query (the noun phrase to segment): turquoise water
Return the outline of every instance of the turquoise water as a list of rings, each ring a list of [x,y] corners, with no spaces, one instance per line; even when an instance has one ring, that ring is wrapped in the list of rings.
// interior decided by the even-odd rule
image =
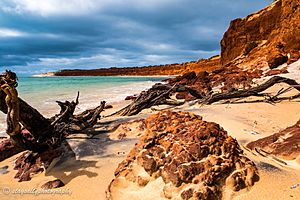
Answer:
[[[97,106],[103,100],[108,103],[114,103],[125,99],[126,96],[136,94],[151,87],[155,83],[167,78],[165,77],[125,77],[109,76],[107,77],[19,77],[18,84],[18,88],[19,96],[47,117],[52,116],[58,112],[59,108],[55,101],[58,100],[63,101],[67,100],[71,101],[75,99],[78,91],[80,92],[79,104],[76,109],[80,111]],[[0,135],[2,135],[5,130],[5,115],[1,113],[0,116]]]
[[[132,83],[141,82],[155,82],[160,81],[165,78],[159,77],[129,77],[121,76],[123,77],[111,76],[105,77],[19,77],[19,84],[18,88],[19,92],[25,94],[27,93],[48,91],[64,91],[68,89],[75,89],[98,88],[103,88],[119,86],[127,85]]]

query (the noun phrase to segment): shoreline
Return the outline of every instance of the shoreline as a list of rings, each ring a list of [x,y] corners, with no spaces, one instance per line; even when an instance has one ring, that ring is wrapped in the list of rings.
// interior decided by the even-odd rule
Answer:
[[[176,75],[107,75],[109,76],[103,75],[94,75],[96,76],[88,75],[71,76],[58,76],[53,73],[54,74],[47,75],[49,74],[34,74],[28,77],[163,77],[170,78],[178,76]]]
[[[31,75],[31,77],[50,77],[55,76],[54,73],[55,72],[46,72],[48,73],[36,74]]]

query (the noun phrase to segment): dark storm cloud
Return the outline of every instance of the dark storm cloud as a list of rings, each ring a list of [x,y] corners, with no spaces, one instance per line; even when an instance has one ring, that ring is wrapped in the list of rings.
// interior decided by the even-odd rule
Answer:
[[[271,2],[256,0],[215,0],[211,1],[189,0],[144,0],[111,1],[105,0],[71,0],[67,1],[51,0],[5,0],[0,2],[0,66],[11,66],[19,71],[26,69],[33,73],[64,68],[89,68],[119,66],[135,66],[188,61],[211,56],[218,53],[220,49],[219,42],[231,19],[244,16],[265,6]]]

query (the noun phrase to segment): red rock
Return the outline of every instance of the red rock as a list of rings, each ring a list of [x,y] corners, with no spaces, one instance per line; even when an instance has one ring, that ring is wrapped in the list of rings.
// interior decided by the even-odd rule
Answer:
[[[270,70],[266,73],[265,72],[265,76],[271,76],[275,75],[288,73],[288,72],[287,68],[283,68],[283,69],[278,70],[280,69]]]
[[[255,41],[252,41],[248,42],[245,48],[243,55],[245,56],[249,54],[252,50],[258,46],[258,43]]]
[[[191,182],[194,177],[199,174],[203,172],[205,168],[204,167],[203,163],[191,163],[188,165],[180,165],[177,170],[178,170],[179,176],[182,181],[187,182]]]
[[[296,124],[270,136],[259,139],[248,144],[247,145],[248,148],[252,149],[256,148],[260,148],[274,155],[284,159],[290,159],[288,160],[296,159],[300,154],[300,119]]]
[[[207,96],[211,93],[213,87],[220,86],[221,84],[225,85],[220,89],[224,92],[229,91],[233,91],[242,88],[246,88],[251,86],[253,78],[259,78],[262,74],[262,70],[242,71],[234,66],[229,68],[223,68],[216,70],[210,74],[206,72],[198,73],[197,77],[193,76],[189,79],[182,79],[182,77],[178,77],[173,79],[169,79],[168,82],[170,84],[177,84],[187,86],[192,90],[188,92],[184,90],[179,92],[179,88],[176,94],[176,99],[184,99],[187,101],[195,100],[196,99],[195,95],[199,98]]]
[[[188,72],[180,76],[178,76],[172,79],[170,79],[167,81],[171,84],[175,84],[176,83],[184,85],[188,85],[196,79],[197,77],[196,73],[193,71],[189,72]]]
[[[19,147],[15,147],[13,144],[12,140],[8,139],[1,139],[0,142],[0,162],[20,152],[24,150],[23,149]]]
[[[41,186],[41,188],[46,190],[50,189],[63,187],[65,184],[59,179],[54,179],[56,180],[46,182],[46,183]]]
[[[18,171],[14,178],[20,179],[19,180],[19,182],[25,181],[29,181],[34,174],[38,174],[42,172],[49,167],[53,160],[61,156],[63,152],[67,151],[65,150],[70,150],[70,148],[67,143],[63,143],[63,145],[55,149],[49,149],[43,152],[39,153],[35,153],[30,151],[26,151],[17,158],[14,169]]]
[[[157,171],[157,165],[156,161],[152,158],[144,158],[143,164],[142,165],[146,171],[150,173],[151,174],[156,171]]]
[[[256,58],[268,56],[269,67],[274,68],[288,61],[286,56],[289,52],[291,58],[295,58],[300,48],[300,27],[299,22],[300,18],[299,9],[300,2],[292,0],[278,0],[271,5],[265,8],[242,19],[236,19],[231,21],[230,25],[221,42],[221,63],[224,65],[232,63],[240,56],[247,55],[248,58],[244,59],[243,62],[249,62]],[[254,43],[257,45],[249,45]]]
[[[226,68],[225,67],[221,67],[221,68],[216,69],[212,71],[212,74],[218,74],[225,71]]]
[[[165,197],[171,198],[174,195],[181,195],[183,199],[186,198],[201,196],[202,199],[218,199],[221,195],[222,191],[221,187],[225,181],[237,168],[249,173],[249,178],[246,172],[239,175],[240,179],[229,181],[235,191],[243,188],[252,186],[257,180],[252,177],[257,176],[257,170],[254,164],[248,159],[244,157],[240,148],[236,140],[229,136],[218,124],[210,122],[203,121],[201,117],[192,113],[164,111],[149,117],[145,121],[147,129],[144,136],[140,137],[140,142],[133,148],[127,158],[120,164],[115,173],[116,179],[125,177],[127,181],[138,182],[140,178],[133,172],[136,165],[142,166],[152,179],[147,178],[147,183],[161,176],[165,184],[164,191]],[[201,188],[191,185],[192,191],[187,190],[181,190],[182,186],[190,183],[196,184],[202,182]],[[169,187],[178,187],[178,190],[167,189]],[[110,186],[109,191],[114,187],[114,180]],[[177,191],[178,194],[174,194],[170,191]],[[130,173],[130,179],[126,178]],[[238,166],[234,163],[240,163]]]
[[[187,200],[191,198],[193,195],[193,189],[189,188],[191,189],[188,189],[182,192],[181,195],[180,195],[183,200]]]
[[[205,78],[210,74],[206,71],[202,71],[197,74],[197,79],[204,79]]]
[[[288,60],[288,56],[282,54],[272,55],[272,54],[268,56],[267,59],[268,64],[271,70],[272,69],[277,68],[279,66],[287,62]]]

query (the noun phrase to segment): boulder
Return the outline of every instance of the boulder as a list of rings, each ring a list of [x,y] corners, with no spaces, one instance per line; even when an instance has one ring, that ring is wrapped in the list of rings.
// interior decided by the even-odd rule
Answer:
[[[160,198],[177,199],[180,197],[183,199],[221,199],[222,195],[223,189],[228,188],[235,191],[250,187],[258,180],[258,173],[254,163],[243,155],[243,152],[236,140],[229,136],[225,130],[215,123],[202,120],[202,117],[189,112],[178,112],[164,111],[151,116],[145,120],[147,130],[136,145],[130,152],[126,159],[120,163],[115,172],[115,177],[112,181],[107,191],[107,199],[139,199],[139,195],[144,195],[145,199],[157,198],[158,194]],[[145,192],[154,187],[158,189],[153,193]]]
[[[273,55],[271,54],[267,57],[267,61],[270,69],[272,69],[276,68],[281,65],[287,62],[288,60],[288,56],[281,54],[277,54]]]

